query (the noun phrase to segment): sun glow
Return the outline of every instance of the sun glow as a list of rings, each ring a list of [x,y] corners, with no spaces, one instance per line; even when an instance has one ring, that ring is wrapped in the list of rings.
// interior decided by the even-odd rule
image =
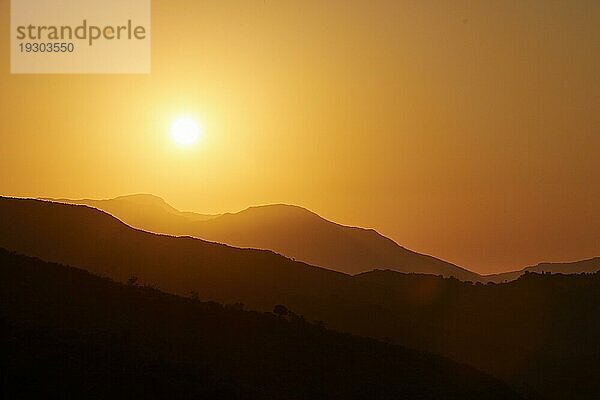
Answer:
[[[199,124],[194,120],[185,116],[174,121],[171,126],[170,133],[172,140],[177,144],[181,146],[187,147],[192,145],[196,143],[200,137],[201,131]]]

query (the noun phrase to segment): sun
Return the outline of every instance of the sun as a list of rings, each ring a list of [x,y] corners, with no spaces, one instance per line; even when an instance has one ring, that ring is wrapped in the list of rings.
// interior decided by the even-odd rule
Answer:
[[[182,117],[177,119],[173,122],[171,126],[170,133],[172,140],[177,144],[184,147],[188,147],[196,143],[200,137],[201,131],[199,124],[191,118],[187,117]]]

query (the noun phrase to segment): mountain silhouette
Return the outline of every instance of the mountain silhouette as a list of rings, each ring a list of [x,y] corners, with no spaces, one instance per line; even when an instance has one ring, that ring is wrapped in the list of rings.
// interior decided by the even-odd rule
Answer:
[[[521,270],[492,275],[488,275],[484,277],[486,281],[498,283],[510,281],[517,279],[524,274],[528,272],[561,274],[569,274],[592,273],[600,271],[600,257],[596,257],[590,259],[579,261],[563,263],[541,263],[534,266],[527,267]]]
[[[536,392],[549,400],[600,398],[600,365],[596,362],[600,357],[597,339],[600,335],[600,274],[572,275],[527,273],[517,280],[506,284],[475,284],[432,275],[406,274],[388,270],[379,270],[352,276],[294,261],[269,251],[237,248],[188,237],[176,237],[154,234],[134,229],[106,213],[93,208],[34,200],[0,198],[0,247],[53,262],[76,266],[121,282],[137,278],[139,282],[172,293],[188,296],[193,292],[203,299],[229,303],[243,303],[251,309],[269,311],[280,303],[310,321],[322,321],[331,328],[445,356],[457,362],[473,366],[517,387],[521,393]]]
[[[208,215],[191,212],[186,212],[180,211],[171,206],[159,197],[147,194],[137,194],[117,197],[113,199],[103,200],[84,199],[80,200],[60,199],[42,199],[51,201],[62,202],[70,204],[78,204],[87,205],[104,211],[126,221],[128,225],[153,232],[164,233],[173,233],[169,231],[190,222],[208,220],[216,217],[219,215]]]
[[[484,279],[477,274],[440,259],[411,251],[373,230],[341,225],[327,220],[310,211],[300,207],[282,204],[252,207],[240,212],[213,216],[186,213],[182,215],[160,198],[148,195],[134,195],[107,200],[55,200],[73,204],[88,205],[105,211],[134,227],[153,232],[180,236],[185,235],[239,247],[271,250],[290,258],[348,274],[355,274],[381,268],[407,273],[423,273],[453,277],[467,281],[478,281]]]
[[[0,346],[2,373],[0,391],[4,399],[31,398],[88,398],[215,399],[333,399],[389,399],[393,398],[515,400],[520,397],[506,385],[473,369],[436,356],[366,339],[329,331],[292,314],[288,317],[245,311],[232,307],[169,295],[151,288],[134,285],[124,286],[77,269],[16,255],[0,249]]]

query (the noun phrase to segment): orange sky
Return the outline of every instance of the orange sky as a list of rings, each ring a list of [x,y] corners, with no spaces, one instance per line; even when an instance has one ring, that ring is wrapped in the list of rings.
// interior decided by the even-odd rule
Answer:
[[[250,205],[281,202],[301,205],[335,221],[375,228],[411,249],[432,254],[483,274],[512,269],[543,261],[567,261],[600,255],[600,2],[596,1],[294,1],[265,0],[223,1],[153,0],[152,74],[147,76],[89,75],[9,75],[9,0],[0,0],[0,121],[0,192],[4,195],[103,198],[142,192],[160,195],[176,207],[209,213],[240,210]],[[182,149],[171,144],[167,131],[172,120],[183,113],[201,120],[205,137],[194,148]]]

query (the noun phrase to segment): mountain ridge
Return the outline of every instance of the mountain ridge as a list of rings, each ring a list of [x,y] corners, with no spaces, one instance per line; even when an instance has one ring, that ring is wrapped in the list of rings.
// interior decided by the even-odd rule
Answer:
[[[280,203],[267,205],[252,206],[238,212],[221,214],[193,221],[180,219],[169,224],[166,218],[161,218],[163,224],[148,223],[132,215],[131,209],[119,207],[118,203],[124,200],[135,202],[135,195],[101,201],[81,200],[77,201],[61,199],[56,201],[84,204],[104,210],[132,226],[148,231],[178,236],[190,236],[243,248],[267,249],[290,258],[352,275],[378,268],[387,268],[406,273],[429,273],[448,277],[453,276],[462,280],[479,281],[483,278],[478,274],[430,255],[418,253],[401,246],[395,241],[381,234],[374,229],[350,226],[330,221],[312,211],[300,206]],[[169,204],[157,196],[155,203]]]
[[[500,282],[512,281],[529,272],[540,273],[568,274],[593,273],[600,271],[600,257],[593,257],[591,258],[582,260],[566,262],[544,262],[531,266],[526,267],[520,270],[497,274],[484,276],[489,282],[502,283]]]

